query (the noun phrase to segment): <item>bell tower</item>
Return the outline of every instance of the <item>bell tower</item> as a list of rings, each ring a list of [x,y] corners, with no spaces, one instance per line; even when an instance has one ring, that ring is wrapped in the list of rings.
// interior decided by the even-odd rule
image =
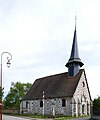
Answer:
[[[75,27],[73,41],[72,48],[70,57],[68,61],[65,66],[68,68],[68,72],[69,76],[75,76],[79,71],[80,67],[81,67],[85,64],[82,63],[80,58],[79,57],[78,48],[77,39],[76,26],[76,20],[75,22]]]

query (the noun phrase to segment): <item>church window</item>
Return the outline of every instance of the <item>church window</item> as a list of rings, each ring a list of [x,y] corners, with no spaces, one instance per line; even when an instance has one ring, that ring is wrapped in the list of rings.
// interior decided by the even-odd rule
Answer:
[[[87,114],[89,114],[89,104],[87,102]]]
[[[86,113],[85,112],[85,105],[83,103],[82,108],[82,114]]]
[[[40,101],[40,107],[43,107],[43,101]]]
[[[26,101],[26,108],[28,108],[28,101]]]
[[[85,83],[83,82],[82,81],[83,87],[85,87]]]
[[[62,99],[62,107],[65,107],[66,105],[66,100],[64,99]]]

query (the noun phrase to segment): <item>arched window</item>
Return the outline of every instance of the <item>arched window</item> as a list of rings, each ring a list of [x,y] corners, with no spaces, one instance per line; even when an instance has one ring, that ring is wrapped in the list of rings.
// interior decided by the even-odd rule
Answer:
[[[85,87],[85,84],[86,83],[82,82],[83,87]]]
[[[86,113],[85,112],[85,105],[83,103],[82,108],[82,114]]]
[[[26,101],[26,108],[28,108],[28,101]]]
[[[43,101],[40,101],[40,107],[43,107]]]
[[[87,114],[88,116],[90,112],[89,109],[90,111],[90,106],[88,101],[87,103]]]
[[[66,105],[66,100],[64,99],[62,99],[62,107],[65,107]]]

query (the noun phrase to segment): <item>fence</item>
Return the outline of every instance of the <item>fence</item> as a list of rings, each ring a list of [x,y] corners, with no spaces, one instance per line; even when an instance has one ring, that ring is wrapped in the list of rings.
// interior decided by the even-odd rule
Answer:
[[[2,113],[7,114],[19,114],[19,110],[13,109],[4,109],[3,108]]]

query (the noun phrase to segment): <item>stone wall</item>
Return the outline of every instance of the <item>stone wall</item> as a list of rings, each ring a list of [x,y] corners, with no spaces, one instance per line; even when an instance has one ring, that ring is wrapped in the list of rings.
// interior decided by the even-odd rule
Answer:
[[[62,107],[62,102],[62,98],[58,98],[52,99],[44,99],[44,108],[42,107],[40,107],[40,101],[41,101],[43,100],[38,100],[28,101],[28,105],[26,108],[26,105],[27,101],[22,101],[20,107],[20,113],[28,114],[26,113],[41,115],[45,114],[46,115],[52,115],[50,116],[56,115],[60,115],[71,116],[72,112],[71,101],[72,98],[68,97],[70,98],[64,98],[63,99],[65,99],[66,105],[65,107]]]
[[[87,80],[86,79],[84,71],[80,79],[79,83],[75,92],[73,96],[73,97],[75,101],[76,107],[76,111],[75,112],[76,116],[78,116],[81,115],[79,116],[86,115],[90,115],[91,100],[89,92],[90,92],[88,86]]]

